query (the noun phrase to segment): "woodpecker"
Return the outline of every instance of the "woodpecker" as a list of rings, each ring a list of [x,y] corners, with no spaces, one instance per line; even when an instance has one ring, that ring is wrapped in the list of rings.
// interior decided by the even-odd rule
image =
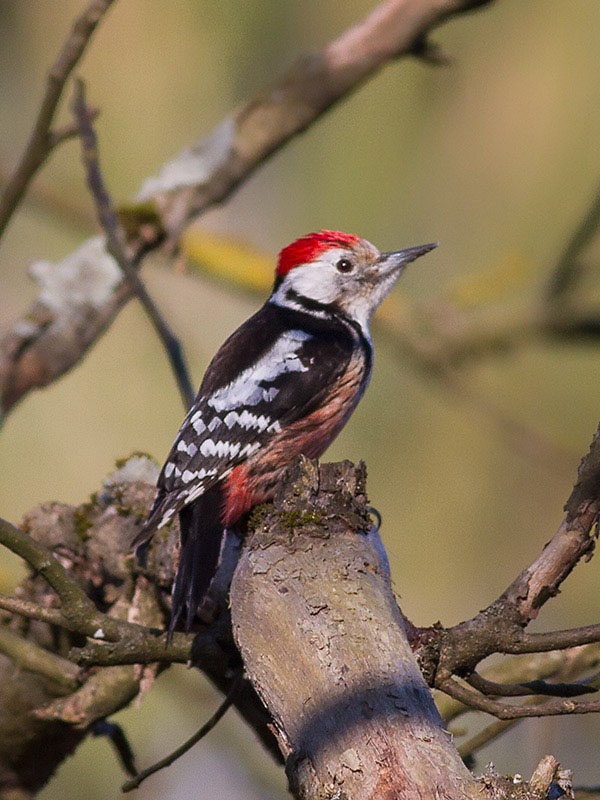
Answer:
[[[216,570],[225,530],[234,526],[253,506],[270,500],[286,468],[301,454],[318,459],[348,421],[370,381],[374,355],[368,322],[407,264],[438,246],[434,243],[383,254],[365,238],[323,229],[300,238],[280,251],[272,293],[262,308],[228,338],[209,365],[194,404],[184,420],[159,477],[156,496],[146,523],[134,542],[141,548],[178,513],[181,533],[180,558],[172,596],[171,635],[184,612],[186,629],[190,629]]]

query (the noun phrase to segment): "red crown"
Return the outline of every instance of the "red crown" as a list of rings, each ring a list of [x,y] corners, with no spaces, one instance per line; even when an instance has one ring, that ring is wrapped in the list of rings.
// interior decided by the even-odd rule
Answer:
[[[362,240],[357,236],[336,231],[325,230],[309,234],[295,241],[281,250],[278,261],[277,276],[283,276],[295,267],[301,264],[309,263],[325,251],[333,247],[352,247]]]

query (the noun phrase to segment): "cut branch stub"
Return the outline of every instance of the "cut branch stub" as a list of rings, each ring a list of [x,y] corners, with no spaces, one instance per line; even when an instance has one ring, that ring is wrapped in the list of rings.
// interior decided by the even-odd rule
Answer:
[[[445,729],[412,654],[391,587],[383,546],[366,513],[365,469],[346,462],[319,467],[304,459],[295,465],[270,509],[250,535],[231,583],[231,601],[234,633],[249,677],[273,718],[275,732],[286,761],[290,785],[297,798],[420,798],[481,796],[481,788],[464,766]]]

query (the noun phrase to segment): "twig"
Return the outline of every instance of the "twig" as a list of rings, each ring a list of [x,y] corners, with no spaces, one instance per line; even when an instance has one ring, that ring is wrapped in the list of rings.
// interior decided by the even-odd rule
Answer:
[[[96,612],[94,605],[78,584],[71,580],[62,564],[45,548],[24,532],[0,518],[0,543],[25,560],[35,571],[40,573],[51,587],[56,591],[61,600],[62,606],[61,613],[66,618],[78,619],[84,612]]]
[[[0,199],[0,238],[32,179],[56,145],[73,135],[64,129],[58,129],[52,133],[51,127],[66,81],[83,54],[99,22],[114,0],[92,0],[81,15],[76,20],[47,78],[46,90],[32,133],[17,167],[5,186]]]
[[[82,146],[82,154],[89,188],[95,202],[99,221],[106,235],[107,249],[119,265],[129,285],[138,298],[152,323],[165,349],[179,389],[186,410],[193,404],[194,393],[180,343],[173,333],[148,292],[127,252],[127,244],[110,196],[104,184],[99,164],[96,135],[92,125],[91,116],[85,100],[85,86],[82,80],[77,80],[73,108],[79,129]]]
[[[22,669],[39,674],[50,680],[63,694],[68,694],[76,690],[80,684],[78,678],[79,670],[73,663],[45,649],[34,642],[23,638],[0,624],[0,651]]]
[[[547,294],[549,302],[554,302],[571,292],[580,277],[581,269],[579,258],[582,252],[596,234],[600,225],[600,191],[598,189],[589,208],[565,247],[552,273],[548,285]]]
[[[66,627],[66,621],[64,616],[59,609],[42,606],[35,603],[10,596],[0,594],[0,608],[11,613],[19,615],[29,619],[44,621],[49,624]],[[10,545],[6,545],[10,550]]]
[[[234,682],[227,696],[210,719],[191,737],[170,754],[153,765],[141,771],[134,777],[122,786],[122,792],[128,792],[139,787],[144,780],[153,774],[169,766],[188,751],[214,728],[234,702],[244,681],[243,674],[240,674]]]
[[[538,695],[565,697],[570,697],[597,692],[595,687],[582,684],[570,683],[561,683],[551,684],[541,680],[534,680],[519,684],[501,684],[487,679],[475,672],[474,672],[465,679],[473,688],[486,695],[505,697],[511,697]]]
[[[552,716],[570,714],[594,713],[600,711],[600,700],[584,702],[565,700],[533,704],[514,705],[501,703],[484,696],[468,688],[453,678],[448,678],[438,685],[439,689],[474,709],[486,712],[502,720],[509,720],[529,717]]]
[[[75,120],[59,128],[55,128],[50,134],[50,140],[54,148],[63,141],[67,141],[80,135],[80,129],[76,120]],[[99,114],[100,109],[89,107],[88,110],[89,116],[91,121],[95,120]]]
[[[127,774],[133,776],[137,775],[133,750],[129,741],[123,729],[119,724],[103,719],[97,721],[92,728],[92,735],[96,737],[103,736],[107,737],[114,749],[120,762]]]
[[[568,648],[581,645],[594,643],[600,641],[600,624],[592,625],[558,631],[542,633],[523,633],[505,648],[503,652],[515,654],[538,652],[544,652]]]
[[[591,694],[597,690],[594,686],[589,686],[579,683],[548,683],[538,680],[521,683],[498,683],[488,680],[474,671],[465,679],[471,686],[479,692],[497,697],[524,697],[528,695],[546,695],[550,697],[578,697],[583,694]]]
[[[203,650],[214,645],[211,637],[180,633],[176,633],[168,644],[164,632],[111,617],[96,610],[91,614],[85,609],[74,617],[67,617],[59,609],[49,608],[30,602],[0,594],[0,609],[31,619],[42,621],[69,631],[93,638],[97,634],[102,636],[104,642],[90,641],[82,648],[72,648],[69,654],[71,661],[81,666],[114,666],[131,664],[168,663],[187,663],[201,659]]]
[[[473,755],[477,751],[512,727],[518,724],[519,720],[497,720],[484,728],[467,741],[458,746],[458,751],[463,759]]]
[[[73,650],[73,660],[77,660],[77,655],[81,653],[81,663],[90,664],[90,653],[104,653],[111,664],[151,663],[157,661],[186,663],[191,659],[193,649],[199,659],[204,646],[211,647],[213,643],[212,638],[176,633],[168,645],[163,631],[126,621],[100,612],[78,584],[70,578],[62,564],[45,548],[25,533],[4,520],[0,519],[0,543],[25,560],[57,593],[61,601],[61,610],[48,608],[15,598],[0,596],[0,608],[31,618],[41,620],[94,639],[102,638],[103,642],[91,641],[85,648]],[[110,653],[118,652],[117,660],[111,660]]]

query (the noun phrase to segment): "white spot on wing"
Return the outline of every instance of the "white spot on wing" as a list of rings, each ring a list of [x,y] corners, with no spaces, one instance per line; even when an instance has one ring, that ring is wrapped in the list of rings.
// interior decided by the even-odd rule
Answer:
[[[197,434],[202,434],[206,430],[206,426],[202,419],[202,412],[198,411],[191,417],[190,421],[193,427]]]
[[[230,430],[237,421],[238,423],[238,415],[236,411],[231,411],[225,416],[224,421],[225,424]]]
[[[306,340],[312,338],[310,334],[300,330],[291,330],[282,335],[268,352],[253,365],[241,373],[236,379],[226,386],[216,391],[207,403],[218,412],[242,406],[251,406],[265,400],[265,394],[275,387],[266,390],[263,384],[272,382],[283,374],[294,372],[304,372],[308,369],[298,357],[297,352]]]

